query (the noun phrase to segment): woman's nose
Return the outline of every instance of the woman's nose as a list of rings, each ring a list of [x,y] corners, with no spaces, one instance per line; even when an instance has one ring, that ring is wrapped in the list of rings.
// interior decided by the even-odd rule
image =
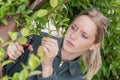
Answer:
[[[79,37],[79,32],[77,31],[73,33],[72,33],[71,37],[73,40],[77,40]]]

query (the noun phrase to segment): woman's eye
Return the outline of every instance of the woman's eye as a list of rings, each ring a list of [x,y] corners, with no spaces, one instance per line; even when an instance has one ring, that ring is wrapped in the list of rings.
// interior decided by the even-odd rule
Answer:
[[[71,28],[72,30],[76,30],[76,29],[72,24]]]
[[[88,37],[86,35],[82,34],[82,36],[84,39],[88,39]]]

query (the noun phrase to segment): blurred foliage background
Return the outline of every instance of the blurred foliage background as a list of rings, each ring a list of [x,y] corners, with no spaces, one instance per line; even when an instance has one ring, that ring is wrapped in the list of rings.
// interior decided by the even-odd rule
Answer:
[[[10,27],[12,26],[6,26],[9,24],[8,17],[14,21],[16,22],[16,24],[14,29],[13,31],[15,32],[7,31],[6,29],[6,33],[8,33],[10,39],[8,42],[4,42],[4,39],[0,38],[0,54],[1,58],[0,59],[3,60],[3,56],[5,55],[5,51],[4,46],[8,45],[17,39],[18,32],[21,31],[23,34],[23,36],[27,36],[33,34],[39,34],[39,31],[42,30],[47,29],[49,34],[50,34],[55,31],[64,35],[64,34],[70,23],[74,18],[77,14],[78,14],[83,10],[89,8],[95,8],[102,12],[109,20],[109,24],[107,33],[105,36],[104,42],[102,43],[101,47],[102,65],[103,65],[99,72],[97,74],[93,79],[94,80],[120,80],[120,0],[0,0],[0,29],[5,26]],[[85,74],[85,72],[86,72],[83,65],[81,61],[80,62],[81,68]],[[50,28],[51,24],[56,28],[55,30],[51,30]],[[19,39],[20,43],[24,43],[24,41],[20,40]],[[3,35],[2,31],[0,31],[0,35],[1,33]],[[23,72],[26,70],[25,67]],[[11,79],[14,80],[15,80],[15,78]],[[24,38],[21,39],[25,40]],[[3,63],[5,62],[4,60]]]

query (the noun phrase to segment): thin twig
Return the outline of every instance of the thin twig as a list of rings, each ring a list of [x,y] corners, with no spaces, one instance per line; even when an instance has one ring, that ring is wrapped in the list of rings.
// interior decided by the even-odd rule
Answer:
[[[19,23],[19,22],[9,15],[8,16],[20,26],[21,26],[23,25]]]

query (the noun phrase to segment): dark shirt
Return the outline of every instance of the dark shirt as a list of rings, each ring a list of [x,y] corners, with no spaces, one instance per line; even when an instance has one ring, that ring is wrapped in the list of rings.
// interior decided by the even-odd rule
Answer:
[[[59,50],[58,54],[54,60],[53,65],[53,71],[54,69],[53,75],[47,78],[42,78],[41,75],[39,75],[33,76],[28,78],[27,80],[86,80],[83,77],[83,75],[80,69],[80,66],[78,62],[79,58],[76,59],[72,61],[66,61],[64,63],[61,59],[61,48],[62,46],[63,38],[54,38],[57,39],[59,48]],[[12,75],[16,72],[20,72],[22,69],[21,63],[24,63],[26,66],[28,63],[29,55],[33,53],[36,54],[38,48],[41,44],[41,40],[43,37],[44,36],[48,35],[45,33],[43,34],[42,32],[42,36],[35,36],[35,40],[32,45],[34,50],[33,52],[28,51],[30,50],[25,50],[25,53],[16,60],[15,61],[14,63],[9,64],[3,68],[3,75],[14,76]],[[37,67],[37,70],[42,70],[42,69],[41,65]]]

